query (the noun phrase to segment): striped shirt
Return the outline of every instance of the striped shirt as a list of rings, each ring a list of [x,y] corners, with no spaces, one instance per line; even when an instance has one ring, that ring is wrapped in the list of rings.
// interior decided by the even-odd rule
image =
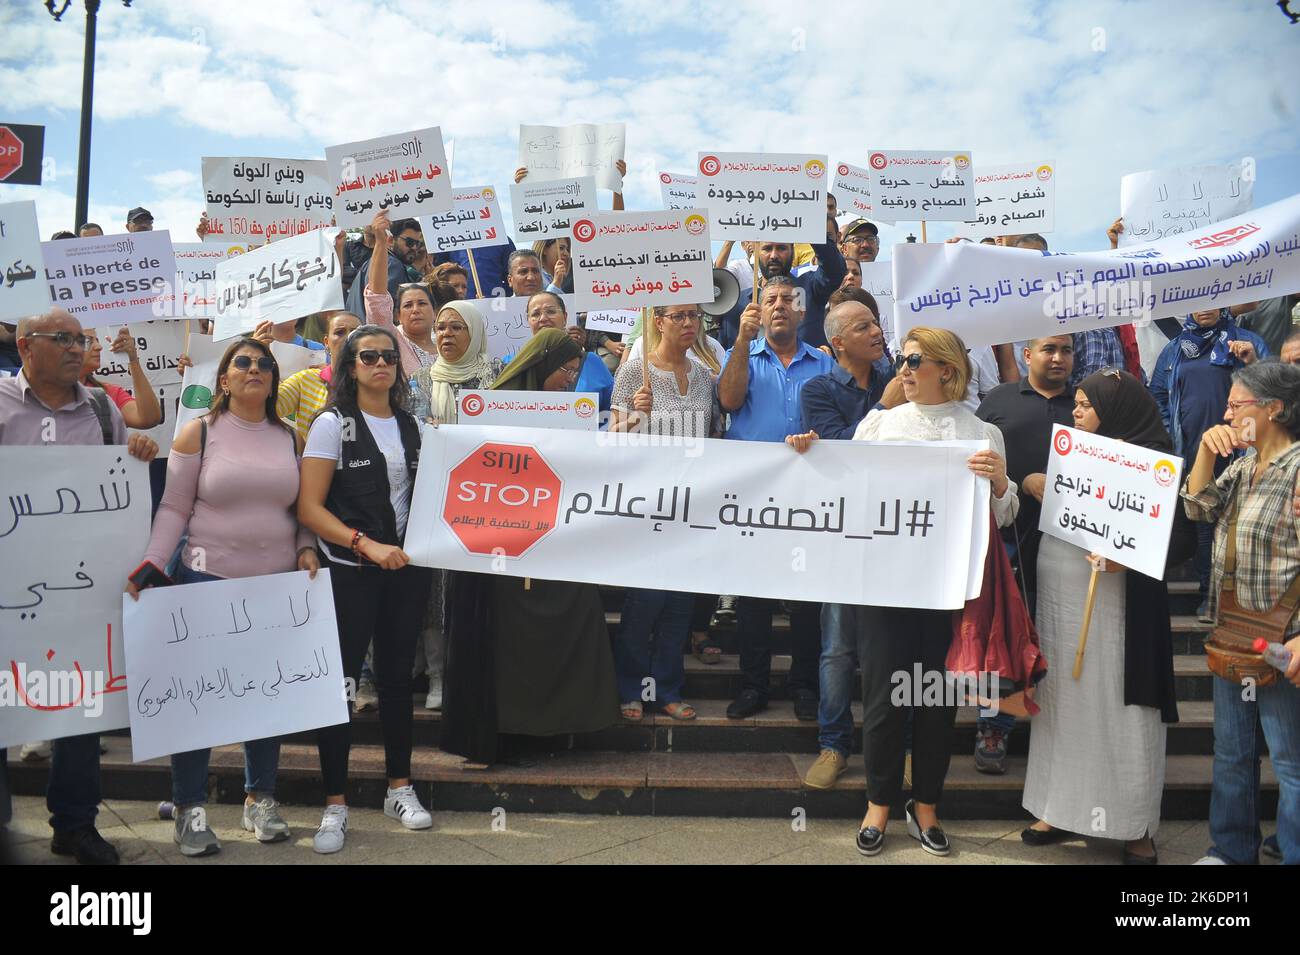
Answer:
[[[322,369],[313,367],[295,373],[281,382],[277,393],[276,412],[279,417],[292,425],[305,442],[312,422],[321,409],[325,406],[328,394],[328,386],[321,376]]]
[[[1218,598],[1226,560],[1228,517],[1235,496],[1237,504],[1235,592],[1242,609],[1257,612],[1272,610],[1300,571],[1300,521],[1295,517],[1293,503],[1300,475],[1300,442],[1294,443],[1271,462],[1251,485],[1250,481],[1257,459],[1253,451],[1235,460],[1218,479],[1194,495],[1182,489],[1187,516],[1195,521],[1216,523],[1213,547],[1209,613],[1217,619]],[[1286,628],[1288,637],[1300,632],[1300,611]]]

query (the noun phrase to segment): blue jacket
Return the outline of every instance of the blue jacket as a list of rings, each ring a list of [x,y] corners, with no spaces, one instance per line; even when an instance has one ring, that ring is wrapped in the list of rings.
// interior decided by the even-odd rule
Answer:
[[[1230,365],[1211,365],[1209,349],[1198,359],[1186,359],[1180,348],[1181,336],[1169,341],[1157,357],[1150,384],[1150,389],[1158,405],[1166,427],[1173,441],[1175,452],[1190,460],[1194,459],[1201,437],[1212,426],[1222,422],[1233,372],[1244,365],[1234,357]],[[1270,357],[1268,346],[1260,336],[1238,327],[1229,340],[1244,340],[1252,343],[1259,359]],[[1189,375],[1195,375],[1195,383],[1188,387]]]
[[[477,289],[474,280],[474,269],[470,268],[468,250],[454,250],[433,255],[433,260],[437,265],[452,261],[464,268],[468,276],[468,293],[471,298],[509,295],[510,291],[506,281],[508,258],[516,249],[512,240],[507,237],[506,243],[474,249],[474,264],[483,289]]]

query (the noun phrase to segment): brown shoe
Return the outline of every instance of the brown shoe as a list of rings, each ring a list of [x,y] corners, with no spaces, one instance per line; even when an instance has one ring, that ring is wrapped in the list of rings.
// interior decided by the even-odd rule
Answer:
[[[803,783],[810,788],[825,790],[833,788],[837,780],[847,769],[847,758],[833,749],[823,749],[818,758],[808,772]]]

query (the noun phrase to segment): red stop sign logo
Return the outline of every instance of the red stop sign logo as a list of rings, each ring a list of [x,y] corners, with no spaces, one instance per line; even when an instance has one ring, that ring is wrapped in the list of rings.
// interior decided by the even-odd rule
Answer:
[[[9,127],[0,125],[0,181],[5,180],[22,166],[24,149],[22,140]]]
[[[533,446],[492,442],[483,444],[451,470],[442,518],[469,553],[488,556],[520,557],[555,528],[561,498],[562,481]]]

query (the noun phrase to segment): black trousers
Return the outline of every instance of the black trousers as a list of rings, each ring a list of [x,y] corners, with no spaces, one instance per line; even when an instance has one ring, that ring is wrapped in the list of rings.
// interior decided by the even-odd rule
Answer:
[[[864,754],[868,799],[877,805],[896,806],[901,798],[905,755],[905,727],[908,709],[912,710],[912,794],[919,803],[938,804],[951,757],[956,706],[913,704],[929,682],[943,679],[947,652],[952,639],[952,612],[863,606],[857,616],[859,628],[858,645],[862,677]],[[916,663],[928,680],[917,686]]]
[[[740,664],[743,688],[756,690],[764,700],[769,696],[771,665],[772,615],[780,609],[779,601],[749,597],[738,597],[736,606]],[[819,664],[821,649],[821,603],[790,601],[790,618],[792,661],[788,684],[788,690],[810,690],[815,696],[819,690]]]
[[[413,734],[412,662],[427,607],[432,579],[431,569],[408,565],[396,571],[383,570],[373,566],[355,567],[330,563],[322,556],[322,565],[329,567],[336,613],[344,675],[353,691],[359,681],[362,664],[372,637],[374,645],[373,664],[385,753],[386,773],[389,778],[409,777]],[[326,795],[339,795],[345,793],[350,745],[350,722],[322,728],[318,732],[318,749]],[[349,715],[354,701],[349,693]]]

